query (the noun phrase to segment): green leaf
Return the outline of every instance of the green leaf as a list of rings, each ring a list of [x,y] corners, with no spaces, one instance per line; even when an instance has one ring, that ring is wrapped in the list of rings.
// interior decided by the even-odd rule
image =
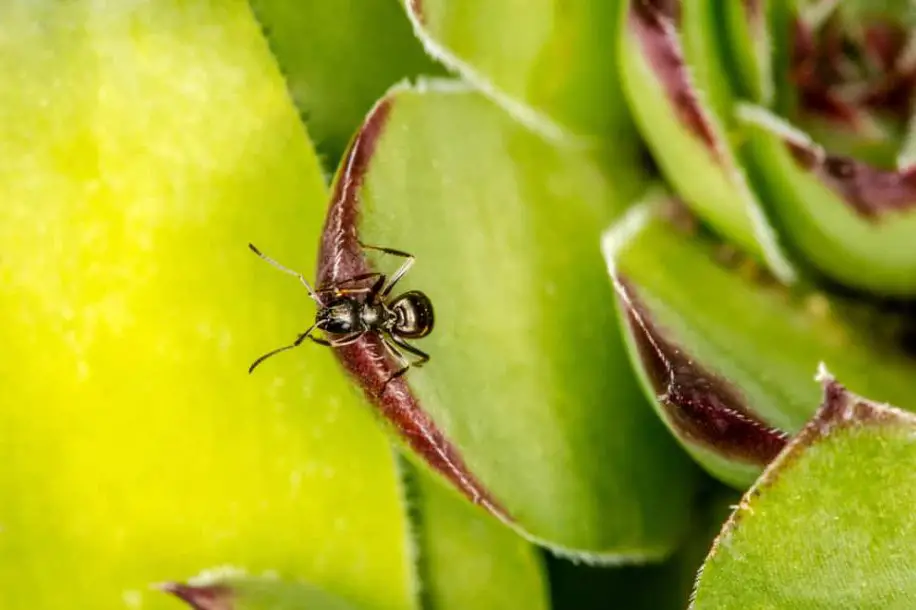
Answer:
[[[916,418],[911,414],[855,396],[822,372],[826,398],[817,414],[748,492],[723,529],[700,574],[691,608],[697,610],[727,608],[768,608],[816,610],[838,608],[881,609],[910,607],[916,594],[916,563],[912,550],[916,542],[916,521],[912,509],[916,499],[916,471],[911,467],[916,459]]]
[[[912,185],[916,169],[908,166],[900,170],[882,171],[848,157],[830,155],[807,135],[776,116],[757,106],[741,105],[739,115],[747,132],[749,156],[770,196],[768,201],[785,234],[818,271],[848,286],[891,296],[916,296],[916,241],[912,237],[916,231],[916,189]]]
[[[729,72],[735,77],[742,96],[764,105],[768,105],[773,102],[775,85],[772,65],[773,43],[770,37],[769,25],[772,19],[771,14],[781,10],[779,4],[787,0],[743,0],[723,4],[727,19],[720,32],[729,45],[721,51],[724,61],[730,61],[733,67]],[[777,36],[779,43],[786,42]]]
[[[425,610],[545,610],[549,608],[547,580],[539,550],[481,509],[466,502],[455,490],[442,484],[422,468],[411,466],[405,459],[402,463],[408,483],[408,499],[413,509],[416,551],[422,606]]]
[[[348,277],[370,268],[392,273],[400,261],[371,254],[371,267],[355,240],[405,250],[417,260],[396,291],[422,290],[432,299],[436,320],[432,334],[414,344],[432,357],[429,363],[386,386],[384,381],[400,367],[377,342],[364,341],[340,350],[341,359],[413,449],[468,496],[514,524],[528,536],[561,551],[622,560],[667,555],[683,531],[687,517],[681,509],[694,487],[690,468],[645,404],[629,367],[614,316],[598,243],[601,229],[622,211],[633,177],[622,176],[620,184],[609,183],[590,157],[580,152],[555,148],[512,120],[499,107],[459,83],[435,81],[417,89],[397,88],[381,101],[367,119],[338,174],[322,252],[321,282]]]
[[[0,313],[4,321],[0,376],[4,380],[0,427],[0,607],[7,608],[176,608],[176,603],[148,586],[227,563],[259,574],[270,569],[285,579],[305,579],[368,608],[414,608],[407,525],[390,447],[327,349],[304,349],[249,376],[245,369],[256,356],[293,338],[313,313],[302,287],[253,256],[245,246],[250,240],[297,268],[313,269],[327,197],[317,160],[261,33],[245,2],[109,4],[47,1],[5,4],[0,9],[0,68],[6,81],[0,96],[0,242]]]
[[[729,252],[707,236],[679,206],[659,193],[650,195],[623,220],[612,227],[604,236],[604,250],[615,285],[632,358],[643,384],[663,420],[699,462],[714,476],[739,488],[749,485],[784,445],[786,433],[796,433],[810,417],[817,402],[816,388],[810,383],[810,371],[821,360],[841,374],[855,390],[910,408],[916,408],[912,389],[916,362],[890,340],[879,321],[853,312],[825,295],[802,289],[790,291],[758,272],[721,261]]]
[[[333,168],[353,133],[375,101],[395,82],[422,74],[439,75],[444,71],[429,59],[412,33],[409,22],[395,0],[250,0],[251,7],[262,27],[296,104],[305,119],[319,151],[328,157]]]
[[[534,0],[525,3],[524,8],[510,0],[403,0],[416,32],[423,42],[428,52],[497,101],[517,119],[543,134],[560,139],[571,136],[599,136],[603,139],[615,139],[617,146],[635,146],[629,115],[621,95],[615,60],[617,48],[609,38],[608,24],[613,23],[624,0],[574,0],[565,2]]]
[[[694,211],[722,234],[752,255],[765,262],[780,279],[789,282],[795,279],[795,271],[784,253],[745,174],[728,132],[733,101],[717,45],[712,43],[717,39],[715,5],[705,0],[669,3],[671,10],[664,10],[660,2],[627,2],[620,14],[620,59],[623,87],[638,126],[666,178]]]
[[[164,592],[169,593],[185,602],[195,610],[360,610],[359,607],[304,582],[287,582],[271,576],[254,577],[243,572],[231,569],[220,569],[203,573],[185,583],[166,583],[160,587]]]

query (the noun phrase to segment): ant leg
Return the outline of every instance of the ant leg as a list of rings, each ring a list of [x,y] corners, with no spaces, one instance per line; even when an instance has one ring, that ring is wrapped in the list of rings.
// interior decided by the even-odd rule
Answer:
[[[361,330],[362,331],[357,331],[332,340],[311,336],[308,338],[317,344],[329,347],[339,347],[355,343],[365,332]]]
[[[391,340],[399,347],[419,358],[410,365],[418,368],[421,367],[430,360],[430,356],[426,353],[411,345],[403,339],[392,335]]]
[[[359,287],[357,288],[336,288],[322,289],[317,292],[320,295],[332,294],[335,296],[342,296],[371,293],[373,291],[373,287]]]
[[[278,348],[267,353],[257,359],[249,368],[248,372],[251,374],[256,367],[262,362],[268,358],[279,353],[299,346],[306,338],[317,339],[311,336],[312,331],[316,328],[317,324],[313,324],[308,330],[298,336],[296,340],[292,344]]]
[[[360,242],[360,246],[366,249],[376,250],[387,254],[401,257],[407,259],[401,266],[392,276],[390,282],[381,293],[382,298],[386,297],[392,290],[397,283],[409,270],[415,261],[415,257],[406,252],[389,248],[367,245]]]
[[[300,282],[304,285],[312,299],[321,304],[321,302],[316,292],[302,274],[286,267],[259,251],[253,244],[249,243],[249,247],[255,254],[276,268],[286,273],[298,278]]]
[[[376,272],[372,272],[370,273],[360,274],[340,281],[332,286],[320,287],[315,290],[318,295],[330,293],[339,294],[341,293],[341,287],[350,284],[372,278],[377,278],[383,274]],[[368,291],[368,287],[364,289],[360,288],[355,290]]]
[[[388,341],[387,337],[382,337],[382,343],[393,356],[401,362],[402,366],[399,370],[390,376],[388,378],[383,385],[382,390],[382,394],[384,392],[390,382],[406,373],[410,367],[410,363],[404,355],[393,345]]]
[[[334,340],[330,342],[332,347],[340,347],[352,344],[359,340],[364,334],[364,331],[358,331],[345,336]]]

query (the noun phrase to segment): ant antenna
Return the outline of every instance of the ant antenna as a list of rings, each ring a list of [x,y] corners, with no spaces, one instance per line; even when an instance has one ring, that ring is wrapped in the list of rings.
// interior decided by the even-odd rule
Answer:
[[[256,248],[253,244],[249,243],[249,248],[259,257],[281,271],[298,278],[300,282],[304,285],[307,290],[310,297],[318,303],[322,304],[321,300],[316,292],[302,274],[288,268],[266,255]]]
[[[259,357],[249,368],[248,372],[251,374],[258,365],[270,357],[287,350],[300,346],[304,340],[309,337],[312,331],[316,328],[317,323],[311,326],[308,330],[298,336],[296,340],[291,344],[275,349]]]

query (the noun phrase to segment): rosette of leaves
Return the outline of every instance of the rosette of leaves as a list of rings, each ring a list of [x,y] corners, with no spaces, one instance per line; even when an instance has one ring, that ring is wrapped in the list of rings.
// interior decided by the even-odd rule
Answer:
[[[621,25],[621,73],[630,108],[671,190],[650,192],[625,221],[608,230],[604,244],[638,370],[665,421],[694,456],[722,481],[747,485],[809,418],[815,399],[809,380],[814,361],[824,361],[856,391],[912,409],[911,308],[905,303],[916,291],[916,253],[911,240],[916,214],[911,206],[909,152],[916,66],[913,62],[912,7],[907,3],[773,1],[762,2],[631,2],[623,10]]]
[[[510,2],[503,0],[346,0],[110,4],[19,2],[0,9],[0,62],[9,81],[0,98],[2,306],[7,325],[0,432],[0,607],[66,606],[225,609],[308,608],[533,608],[906,607],[912,593],[912,434],[916,365],[906,350],[907,298],[914,293],[916,254],[909,240],[909,14],[895,4],[601,0]],[[333,350],[306,343],[244,375],[253,357],[293,340],[313,322],[315,307],[301,286],[248,253],[249,242],[325,288],[367,273],[392,273],[400,262],[362,249],[360,243],[392,247],[417,256],[396,291],[423,290],[435,304],[436,329],[414,345],[431,355],[430,363],[386,384],[399,365],[374,334]]]

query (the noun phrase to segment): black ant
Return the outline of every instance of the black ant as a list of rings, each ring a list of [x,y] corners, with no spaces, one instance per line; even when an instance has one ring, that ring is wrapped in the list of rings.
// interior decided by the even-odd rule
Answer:
[[[431,359],[429,355],[409,344],[406,340],[426,337],[434,328],[434,312],[430,299],[421,291],[410,291],[388,300],[389,295],[397,283],[407,272],[415,261],[415,256],[398,250],[360,244],[361,248],[374,250],[407,259],[389,280],[385,274],[375,272],[358,275],[329,286],[313,289],[303,275],[285,267],[262,253],[251,243],[248,247],[257,255],[280,270],[298,278],[306,288],[310,296],[319,306],[314,323],[291,344],[271,351],[257,359],[249,368],[249,374],[264,360],[278,353],[298,346],[308,339],[325,346],[340,347],[354,343],[367,333],[377,333],[385,347],[402,363],[402,368],[388,378],[383,387],[406,372],[412,366],[419,367]],[[344,287],[364,280],[375,279],[371,286]],[[400,349],[418,357],[413,363],[409,362]],[[311,334],[317,329],[322,330],[328,338],[320,338]]]

